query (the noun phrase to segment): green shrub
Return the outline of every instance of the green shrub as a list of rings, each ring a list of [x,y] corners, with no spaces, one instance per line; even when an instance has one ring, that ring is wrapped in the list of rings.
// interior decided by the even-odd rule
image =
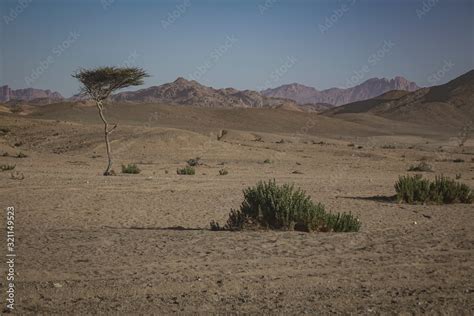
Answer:
[[[29,157],[27,155],[22,152],[19,152],[16,157],[17,158],[24,158]]]
[[[404,176],[400,177],[398,182],[395,185],[397,196],[399,201],[404,201],[410,204],[417,202],[425,203],[429,198],[430,184],[429,180],[423,179],[421,175],[416,175],[412,177],[410,176]]]
[[[202,165],[202,162],[200,161],[200,157],[196,157],[196,158],[189,159],[187,162],[188,166],[194,167],[197,166]]]
[[[266,159],[262,162],[265,164],[269,164],[273,162],[269,159]]]
[[[326,215],[326,227],[333,231],[340,232],[345,232],[358,231],[361,225],[358,219],[351,214],[343,213],[332,214],[331,212]]]
[[[432,166],[429,164],[423,161],[417,165],[413,165],[409,167],[408,171],[423,172],[432,172],[433,170]]]
[[[430,202],[437,204],[466,203],[472,203],[474,196],[469,186],[443,176],[437,176],[434,181],[423,179],[421,175],[416,175],[414,176],[401,176],[395,185],[395,189],[397,193],[397,197],[399,201],[403,201],[410,204],[422,204]]]
[[[14,170],[16,166],[14,165],[3,164],[1,165],[0,166],[0,171],[7,171]]]
[[[228,173],[229,172],[225,169],[220,169],[219,171],[219,175],[227,175]]]
[[[137,165],[135,164],[130,164],[126,165],[122,165],[122,173],[131,174],[139,174],[141,171]]]
[[[16,180],[24,180],[25,178],[24,174],[17,171],[13,172],[11,172],[10,177],[11,179]]]
[[[185,167],[180,169],[179,167],[177,170],[177,174],[180,175],[194,175],[195,173],[195,168],[191,166],[187,166]]]
[[[244,199],[239,210],[231,210],[226,225],[221,229],[230,230],[237,230],[257,228],[285,230],[314,231],[330,231],[339,232],[358,231],[360,228],[360,222],[351,214],[334,214],[326,212],[322,204],[312,202],[310,198],[305,192],[300,189],[295,189],[293,185],[285,184],[281,185],[277,185],[275,180],[266,182],[260,182],[254,187],[249,187],[243,191]],[[213,221],[211,224],[212,229],[220,228],[219,224]]]
[[[213,219],[210,223],[210,227],[212,231],[218,231],[222,230],[222,229],[219,224],[219,223],[214,221]]]

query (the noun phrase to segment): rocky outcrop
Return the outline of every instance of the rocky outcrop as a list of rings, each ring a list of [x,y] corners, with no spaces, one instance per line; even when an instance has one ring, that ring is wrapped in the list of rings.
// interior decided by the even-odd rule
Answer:
[[[243,108],[276,107],[296,105],[295,101],[279,98],[267,97],[258,92],[249,90],[237,90],[232,88],[218,89],[202,85],[196,81],[192,80],[187,80],[180,77],[173,82],[147,88],[132,92],[124,92],[111,96],[112,101],[117,102],[150,103],[164,103],[184,105],[190,105],[200,107],[239,107]]]
[[[392,79],[381,78],[372,78],[356,86],[347,89],[333,88],[320,91],[314,88],[295,83],[281,86],[273,89],[267,89],[261,92],[263,95],[271,97],[287,98],[295,101],[300,104],[316,104],[321,103],[332,104],[338,106],[352,102],[370,99],[392,90],[414,91],[420,88],[416,84],[402,77],[396,77]]]
[[[52,101],[60,101],[64,99],[60,93],[51,91],[52,90],[46,90],[30,88],[13,90],[7,85],[0,87],[0,102],[7,102],[15,100],[24,101],[31,101],[37,99],[46,99]]]

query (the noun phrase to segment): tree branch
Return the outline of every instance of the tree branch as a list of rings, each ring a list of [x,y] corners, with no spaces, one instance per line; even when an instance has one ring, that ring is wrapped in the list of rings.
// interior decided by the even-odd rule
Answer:
[[[118,124],[116,122],[113,127],[107,132],[109,135],[117,128]]]

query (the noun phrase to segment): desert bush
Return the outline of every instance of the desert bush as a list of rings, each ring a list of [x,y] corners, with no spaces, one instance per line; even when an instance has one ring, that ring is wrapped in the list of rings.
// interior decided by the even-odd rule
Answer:
[[[416,175],[412,177],[410,176],[404,176],[400,177],[398,182],[395,185],[397,196],[399,201],[404,201],[410,204],[417,202],[425,203],[429,200],[430,184],[429,180],[423,179],[421,175]]]
[[[131,174],[139,174],[141,171],[137,165],[135,164],[129,164],[125,165],[122,165],[122,173]]]
[[[265,164],[270,164],[273,162],[269,159],[266,159],[262,162]]]
[[[411,165],[408,170],[408,171],[421,172],[432,172],[433,170],[432,166],[429,164],[423,161],[416,165]]]
[[[24,174],[17,171],[10,173],[10,178],[13,180],[24,180]]]
[[[177,174],[180,175],[194,175],[195,173],[195,168],[191,166],[187,166],[183,168],[178,168],[177,170]]]
[[[359,220],[349,213],[338,213],[334,214],[329,212],[326,216],[326,222],[325,224],[328,229],[337,232],[347,232],[358,231],[360,228],[360,224]]]
[[[222,229],[218,222],[217,222],[213,220],[211,220],[210,225],[210,229],[213,231],[218,231],[222,230]]]
[[[458,158],[456,159],[454,159],[453,162],[456,163],[462,163],[466,162],[462,159]]]
[[[224,136],[228,134],[228,131],[226,130],[221,130],[218,132],[217,139],[218,140],[220,141]]]
[[[0,127],[0,132],[4,134],[6,134],[10,132],[10,129],[6,127]]]
[[[397,148],[393,145],[384,145],[380,148],[385,149],[395,149]]]
[[[219,171],[219,175],[227,175],[228,173],[229,172],[225,169],[220,169]]]
[[[274,179],[266,182],[260,182],[254,187],[249,187],[243,191],[244,199],[239,210],[231,210],[226,225],[221,229],[228,230],[237,230],[258,228],[284,230],[315,231],[328,231],[341,232],[358,231],[360,228],[360,221],[351,214],[333,214],[325,211],[324,205],[312,202],[310,198],[304,191],[289,184],[277,185]],[[211,228],[215,230],[222,228],[214,220],[211,224]]]
[[[16,157],[17,158],[27,158],[28,156],[22,152],[19,152]]]
[[[192,167],[193,167],[197,166],[202,165],[201,158],[199,157],[195,157],[197,158],[194,158],[187,160],[187,164]]]
[[[443,176],[437,176],[434,181],[423,179],[421,175],[417,175],[413,176],[401,176],[395,185],[395,189],[397,193],[397,197],[399,201],[403,201],[410,204],[422,204],[430,202],[436,204],[467,203],[472,203],[474,196],[470,187],[465,184],[457,182],[456,181]]]
[[[5,152],[1,155],[4,157],[8,157],[9,155],[9,153],[7,152]]]
[[[0,166],[0,171],[7,171],[14,170],[16,166],[14,165],[3,164],[1,165]]]

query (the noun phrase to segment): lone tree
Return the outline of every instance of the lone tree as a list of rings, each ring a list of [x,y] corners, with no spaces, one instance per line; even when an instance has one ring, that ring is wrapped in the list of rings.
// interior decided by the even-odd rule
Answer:
[[[109,135],[114,131],[117,126],[117,124],[110,128],[109,129],[109,124],[104,115],[104,102],[114,91],[131,86],[137,86],[143,84],[143,79],[150,76],[142,69],[138,68],[98,67],[99,68],[87,69],[80,69],[71,76],[77,79],[82,83],[81,91],[82,93],[90,96],[96,103],[100,117],[104,124],[104,131],[108,160],[108,164],[104,174],[106,176],[111,174],[112,161],[110,144],[109,139]]]

